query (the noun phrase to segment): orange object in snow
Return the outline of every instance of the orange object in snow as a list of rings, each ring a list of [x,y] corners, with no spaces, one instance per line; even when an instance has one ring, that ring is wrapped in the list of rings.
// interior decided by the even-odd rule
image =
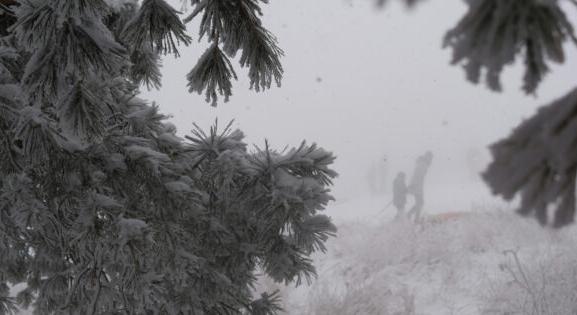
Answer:
[[[444,212],[446,213],[442,213],[430,215],[425,218],[425,221],[432,223],[443,223],[448,221],[457,220],[470,215],[470,212]]]

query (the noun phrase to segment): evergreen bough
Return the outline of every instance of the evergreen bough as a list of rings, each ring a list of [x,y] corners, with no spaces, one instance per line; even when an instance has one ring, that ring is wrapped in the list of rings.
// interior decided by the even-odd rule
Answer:
[[[313,144],[303,143],[296,148],[277,151],[266,146],[248,150],[241,131],[215,125],[206,133],[196,126],[184,140],[154,105],[137,98],[139,84],[160,85],[159,59],[162,54],[178,54],[177,45],[191,42],[175,12],[164,0],[145,0],[141,7],[131,1],[112,2],[100,0],[21,0],[18,5],[1,7],[4,25],[0,46],[0,314],[12,314],[18,307],[32,307],[35,314],[275,314],[281,309],[278,296],[272,291],[253,298],[252,286],[258,269],[278,281],[301,283],[315,276],[310,254],[325,250],[324,243],[336,231],[332,222],[321,212],[331,199],[328,188],[336,174],[330,167],[335,156]],[[259,10],[255,1],[230,1],[234,20],[217,19],[222,25],[203,26],[202,30],[211,36],[215,47],[222,43],[227,55],[242,49],[241,63],[249,67],[256,89],[267,87],[271,79],[280,79],[280,63],[270,53],[280,53],[269,33],[265,31],[255,17]],[[191,74],[195,87],[206,88],[212,99],[219,82],[209,70],[202,75]],[[192,1],[197,12],[217,13],[201,6],[225,1]],[[21,288],[16,296],[9,296],[9,285]],[[243,27],[229,28],[240,21]],[[210,65],[197,69],[213,69]]]
[[[448,32],[445,38],[445,45],[453,48],[453,63],[457,64],[463,62],[468,79],[477,84],[484,69],[486,75],[486,82],[490,89],[497,91],[502,90],[500,76],[505,66],[513,64],[518,56],[523,56],[525,71],[523,89],[526,93],[534,93],[545,75],[549,70],[548,61],[563,63],[565,59],[563,44],[568,40],[577,43],[573,27],[557,0],[525,0],[521,1],[507,0],[468,0],[469,11],[460,21],[457,26]]]

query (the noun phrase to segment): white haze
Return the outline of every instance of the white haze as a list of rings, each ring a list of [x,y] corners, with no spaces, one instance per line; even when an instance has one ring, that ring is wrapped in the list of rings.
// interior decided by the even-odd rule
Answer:
[[[162,112],[173,115],[172,121],[183,135],[188,133],[194,121],[207,129],[217,117],[222,125],[235,118],[235,125],[247,134],[249,142],[264,146],[265,137],[280,150],[285,145],[297,146],[304,138],[336,153],[337,161],[334,167],[341,174],[335,182],[334,192],[337,202],[369,197],[368,177],[381,177],[373,171],[382,169],[386,159],[388,173],[384,180],[391,183],[397,171],[412,172],[414,159],[426,150],[432,150],[435,157],[427,183],[428,190],[425,210],[431,212],[467,210],[472,203],[494,202],[478,174],[489,160],[488,145],[508,134],[522,119],[530,116],[538,107],[566,93],[574,84],[575,50],[570,50],[567,64],[555,68],[538,90],[538,96],[525,96],[520,90],[522,72],[519,66],[505,72],[505,91],[499,94],[490,91],[482,85],[475,86],[465,81],[462,68],[449,66],[451,52],[441,48],[443,35],[463,14],[466,8],[463,1],[427,1],[410,12],[396,2],[378,11],[369,0],[292,0],[288,1],[273,1],[264,7],[264,23],[277,37],[286,54],[282,60],[285,71],[282,86],[258,94],[249,90],[245,71],[236,69],[240,79],[235,84],[231,100],[214,108],[204,101],[204,96],[187,93],[185,76],[206,47],[205,41],[197,42],[182,51],[181,59],[164,58],[163,85],[160,91],[144,93],[149,100],[159,102]],[[174,7],[181,7],[179,0],[172,0]],[[197,25],[191,24],[188,29],[195,30]],[[378,198],[385,204],[388,197]]]

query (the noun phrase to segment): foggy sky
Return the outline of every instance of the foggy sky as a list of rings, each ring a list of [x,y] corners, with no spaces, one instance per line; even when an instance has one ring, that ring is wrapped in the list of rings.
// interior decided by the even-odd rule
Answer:
[[[303,138],[337,154],[336,170],[341,174],[334,186],[336,199],[346,199],[364,195],[367,188],[366,180],[371,165],[382,163],[386,155],[390,182],[397,171],[411,172],[414,159],[425,150],[433,150],[435,158],[427,184],[435,192],[428,198],[440,206],[459,195],[470,200],[489,198],[484,186],[472,180],[466,161],[468,152],[479,152],[488,160],[487,145],[507,135],[523,118],[527,118],[540,106],[562,96],[574,87],[575,50],[571,48],[566,65],[555,68],[538,90],[538,96],[525,96],[521,91],[522,68],[517,67],[507,70],[503,79],[505,92],[499,94],[490,91],[482,85],[476,86],[465,81],[464,73],[459,66],[450,66],[451,50],[442,49],[442,36],[463,14],[466,8],[463,2],[455,0],[429,0],[410,12],[397,3],[377,11],[369,0],[275,0],[264,6],[263,24],[276,35],[286,56],[281,59],[285,72],[281,87],[258,93],[249,90],[246,72],[233,61],[239,78],[234,84],[233,95],[228,103],[220,102],[216,109],[205,102],[203,96],[187,93],[185,77],[207,46],[204,40],[181,50],[181,59],[165,58],[163,64],[163,85],[160,90],[144,93],[148,100],[158,102],[162,112],[173,115],[172,121],[183,135],[189,133],[193,121],[207,129],[217,117],[222,124],[235,118],[235,126],[245,132],[249,143],[263,145],[265,137],[278,149],[286,145],[297,146]],[[190,34],[197,40],[197,28],[195,23],[189,25]],[[173,6],[180,8],[179,0],[171,0]]]

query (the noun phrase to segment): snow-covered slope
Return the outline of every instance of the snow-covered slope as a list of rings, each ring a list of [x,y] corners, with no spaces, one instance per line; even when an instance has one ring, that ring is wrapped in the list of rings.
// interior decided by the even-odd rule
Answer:
[[[264,279],[263,286],[268,289],[280,288],[287,312],[291,314],[471,314],[576,314],[577,280],[577,255],[573,253],[577,240],[577,229],[570,228],[559,231],[541,228],[531,219],[524,219],[511,212],[493,209],[493,211],[475,211],[419,225],[408,222],[392,222],[384,215],[374,214],[370,220],[349,220],[340,214],[337,220],[339,227],[338,237],[330,241],[328,254],[316,257],[319,277],[312,285],[295,288],[280,287]],[[357,211],[353,201],[337,206]]]
[[[422,315],[532,314],[553,315],[577,314],[577,227],[555,230],[542,228],[532,219],[521,218],[509,210],[500,210],[493,206],[438,219],[440,211],[429,211],[436,220],[430,219],[420,226],[404,221],[391,221],[395,211],[391,208],[382,211],[388,200],[387,196],[380,198],[362,198],[340,202],[329,207],[328,214],[333,216],[339,228],[338,237],[329,240],[327,254],[315,256],[315,263],[318,268],[318,279],[311,284],[296,288],[280,286],[262,278],[260,290],[280,289],[286,313],[298,315],[388,315]]]

